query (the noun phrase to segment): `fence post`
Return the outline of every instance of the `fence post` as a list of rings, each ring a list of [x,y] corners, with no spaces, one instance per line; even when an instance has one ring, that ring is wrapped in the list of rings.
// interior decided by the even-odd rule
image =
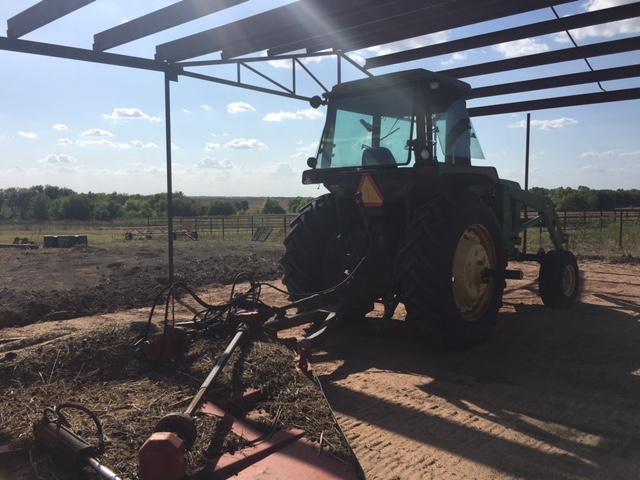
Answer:
[[[239,216],[237,216],[236,219],[236,232],[237,236],[239,236],[239,232],[240,226]]]
[[[195,231],[197,235],[198,233],[198,217],[195,217],[194,224],[194,231]]]
[[[223,215],[222,220],[222,238],[224,241],[225,237],[225,219]]]
[[[254,231],[254,217],[255,216],[251,215],[251,237],[253,237]]]
[[[286,236],[287,232],[287,218],[286,213],[283,217],[283,228],[284,236]]]
[[[565,209],[564,214],[564,225],[563,230],[565,230],[566,232],[567,226],[567,212]]]
[[[213,238],[213,219],[210,215],[209,220],[209,226],[210,234]]]
[[[600,211],[600,230],[602,233],[603,227],[603,211]]]
[[[619,238],[618,245],[619,243],[619,248],[622,248],[623,244],[622,235],[623,237],[623,211],[620,211],[620,215],[619,232]]]

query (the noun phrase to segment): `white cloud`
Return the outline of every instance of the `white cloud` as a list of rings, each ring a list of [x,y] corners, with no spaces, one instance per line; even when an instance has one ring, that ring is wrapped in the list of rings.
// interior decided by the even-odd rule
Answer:
[[[210,151],[216,150],[220,148],[220,144],[218,143],[206,143],[205,148],[205,150]]]
[[[59,123],[52,125],[52,127],[55,130],[60,132],[69,130],[69,128],[67,125],[60,123]]]
[[[59,146],[64,147],[69,146],[73,144],[73,142],[71,139],[67,138],[58,138],[56,142],[56,146]]]
[[[576,40],[580,40],[593,37],[609,37],[640,32],[640,17],[637,17],[624,20],[591,26],[569,31]],[[631,3],[635,0],[588,0],[584,5],[586,11],[593,11],[606,8],[609,8],[625,4]]]
[[[263,120],[267,122],[281,122],[285,120],[301,120],[305,119],[310,120],[319,119],[324,117],[324,113],[318,110],[311,108],[303,110],[298,110],[294,112],[287,112],[283,111],[277,112],[272,112],[268,113],[264,116]]]
[[[146,143],[139,140],[134,140],[130,142],[132,146],[136,148],[149,149],[154,149],[158,148],[158,145],[152,142],[146,142]]]
[[[225,144],[225,148],[238,149],[266,149],[267,145],[260,141],[256,139],[236,138]]]
[[[274,176],[290,176],[295,174],[296,173],[290,165],[282,163],[281,163],[275,168],[276,169],[272,172]]]
[[[94,128],[85,131],[80,134],[83,137],[114,137],[114,134],[109,131],[102,129],[98,128]]]
[[[629,157],[632,157],[640,159],[640,151],[624,151],[618,150],[596,151],[591,150],[581,153],[580,158],[606,159],[612,159],[616,158],[625,159]]]
[[[390,43],[367,48],[365,51],[371,53],[376,56],[389,54],[405,50],[418,48],[432,44],[444,42],[448,40],[450,36],[450,31],[446,30],[445,31],[437,32],[412,38]]]
[[[52,165],[66,165],[71,164],[76,162],[75,158],[69,155],[63,154],[50,154],[45,157],[39,160],[38,159],[38,163]]]
[[[233,165],[227,160],[220,160],[212,158],[204,158],[197,163],[197,168],[205,169],[228,170],[232,169]]]
[[[306,159],[316,154],[318,148],[319,142],[315,141],[305,146],[300,146],[296,148],[296,153],[291,156],[291,158],[302,159]],[[299,145],[303,145],[301,141],[296,143]]]
[[[229,133],[225,132],[221,134],[215,133],[210,133],[211,136],[215,138],[222,137],[229,137]]]
[[[161,122],[161,117],[151,116],[142,111],[141,109],[132,107],[119,107],[114,109],[111,114],[103,114],[103,118],[110,120],[145,120],[155,122]]]
[[[34,132],[19,131],[18,134],[19,135],[24,138],[31,140],[38,138],[38,134]]]
[[[75,144],[82,147],[91,146],[99,146],[113,148],[128,149],[133,147],[130,144],[126,143],[113,142],[110,140],[104,139],[94,140],[90,139],[88,140],[77,140]]]
[[[449,58],[440,62],[443,66],[449,66],[463,61],[467,59],[470,52],[472,51],[463,51],[461,52],[456,52],[452,54]]]
[[[174,150],[178,150],[181,148],[178,145],[172,142],[171,145],[171,149]]]
[[[184,109],[183,107],[182,112],[186,114],[191,114],[192,112],[192,111],[185,108]]]
[[[212,111],[212,109],[209,105],[205,104],[201,105],[200,108],[204,111]]]
[[[227,105],[227,112],[231,114],[236,114],[246,112],[255,112],[255,108],[251,104],[244,102],[232,102]]]
[[[542,120],[531,120],[531,126],[543,130],[554,130],[564,128],[571,125],[577,124],[579,122],[577,120],[569,117],[561,117],[556,119]],[[526,128],[526,120],[521,120],[521,121],[508,125],[509,128]]]
[[[506,58],[511,58],[545,52],[549,50],[549,46],[545,43],[535,39],[536,38],[527,38],[524,39],[508,42],[498,44],[492,47],[492,48]]]

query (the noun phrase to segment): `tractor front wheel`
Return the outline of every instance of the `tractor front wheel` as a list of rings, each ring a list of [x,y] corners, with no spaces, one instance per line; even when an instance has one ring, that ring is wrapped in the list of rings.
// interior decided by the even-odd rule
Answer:
[[[580,282],[578,265],[575,256],[571,252],[564,250],[551,250],[545,254],[541,261],[539,277],[539,289],[542,300],[545,306],[552,308],[567,308],[571,306],[578,297]]]
[[[407,311],[407,320],[418,325],[425,331],[428,341],[439,346],[460,347],[472,345],[485,339],[494,326],[501,303],[505,283],[498,273],[507,267],[500,226],[492,210],[476,197],[464,194],[454,201],[439,197],[426,204],[415,213],[408,227],[404,246],[399,255],[399,266],[397,280],[402,299]]]

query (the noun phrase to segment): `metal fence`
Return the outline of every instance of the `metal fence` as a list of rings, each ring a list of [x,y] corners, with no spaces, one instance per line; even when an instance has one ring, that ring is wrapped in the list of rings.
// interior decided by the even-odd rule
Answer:
[[[640,249],[640,209],[622,209],[605,211],[559,211],[558,216],[562,227],[572,238],[572,248],[582,249],[587,244],[591,250],[596,250],[599,245],[612,249],[634,248]],[[209,238],[219,240],[234,240],[249,239],[259,227],[267,227],[271,229],[270,240],[279,241],[289,232],[291,222],[297,214],[250,214],[246,215],[219,216],[175,217],[174,226],[179,238],[187,238],[195,232],[198,238]],[[52,233],[78,232],[104,236],[103,241],[115,241],[124,239],[127,231],[150,238],[159,238],[167,232],[166,218],[150,218],[120,219],[112,222],[58,221],[38,223],[13,223],[5,222],[0,224],[0,237],[4,231],[6,235],[20,232],[26,236],[30,233],[36,235]],[[535,227],[528,230],[528,243],[531,248],[549,248],[550,244],[546,234],[542,228]],[[529,219],[534,214],[529,211]]]

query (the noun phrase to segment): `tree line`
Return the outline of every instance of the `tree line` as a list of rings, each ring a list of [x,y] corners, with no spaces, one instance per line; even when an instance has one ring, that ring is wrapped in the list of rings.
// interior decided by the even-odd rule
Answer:
[[[68,188],[47,185],[27,188],[14,188],[0,189],[0,220],[40,221],[53,220],[89,220],[106,221],[122,218],[162,217],[166,215],[166,194],[145,195],[113,193],[78,193]],[[267,197],[261,206],[251,211],[247,200],[233,199],[210,199],[187,196],[180,192],[173,194],[173,208],[175,216],[232,215],[250,213],[276,214],[295,213],[311,201],[311,197],[297,197],[289,199],[285,209],[276,199]],[[599,190],[581,186],[576,189],[565,187],[550,189],[535,187],[531,191],[549,197],[560,211],[607,210],[619,208],[640,207],[640,190]]]
[[[544,195],[550,198],[558,210],[563,211],[575,211],[592,210],[590,211],[610,210],[622,208],[640,207],[640,189],[632,189],[628,190],[620,189],[615,190],[607,189],[594,189],[584,186],[580,186],[576,189],[565,187],[561,187],[550,189],[535,187],[529,191]]]
[[[89,220],[106,221],[122,218],[166,217],[167,205],[165,193],[147,195],[112,193],[78,193],[68,188],[47,185],[24,188],[14,188],[0,189],[0,220],[40,221],[53,220]],[[209,199],[188,197],[181,192],[173,193],[173,211],[175,216],[230,215],[249,213],[277,214],[294,213],[312,199],[304,197],[298,197],[290,199],[285,209],[276,199],[266,197],[261,207],[251,212],[248,201],[235,199]]]

